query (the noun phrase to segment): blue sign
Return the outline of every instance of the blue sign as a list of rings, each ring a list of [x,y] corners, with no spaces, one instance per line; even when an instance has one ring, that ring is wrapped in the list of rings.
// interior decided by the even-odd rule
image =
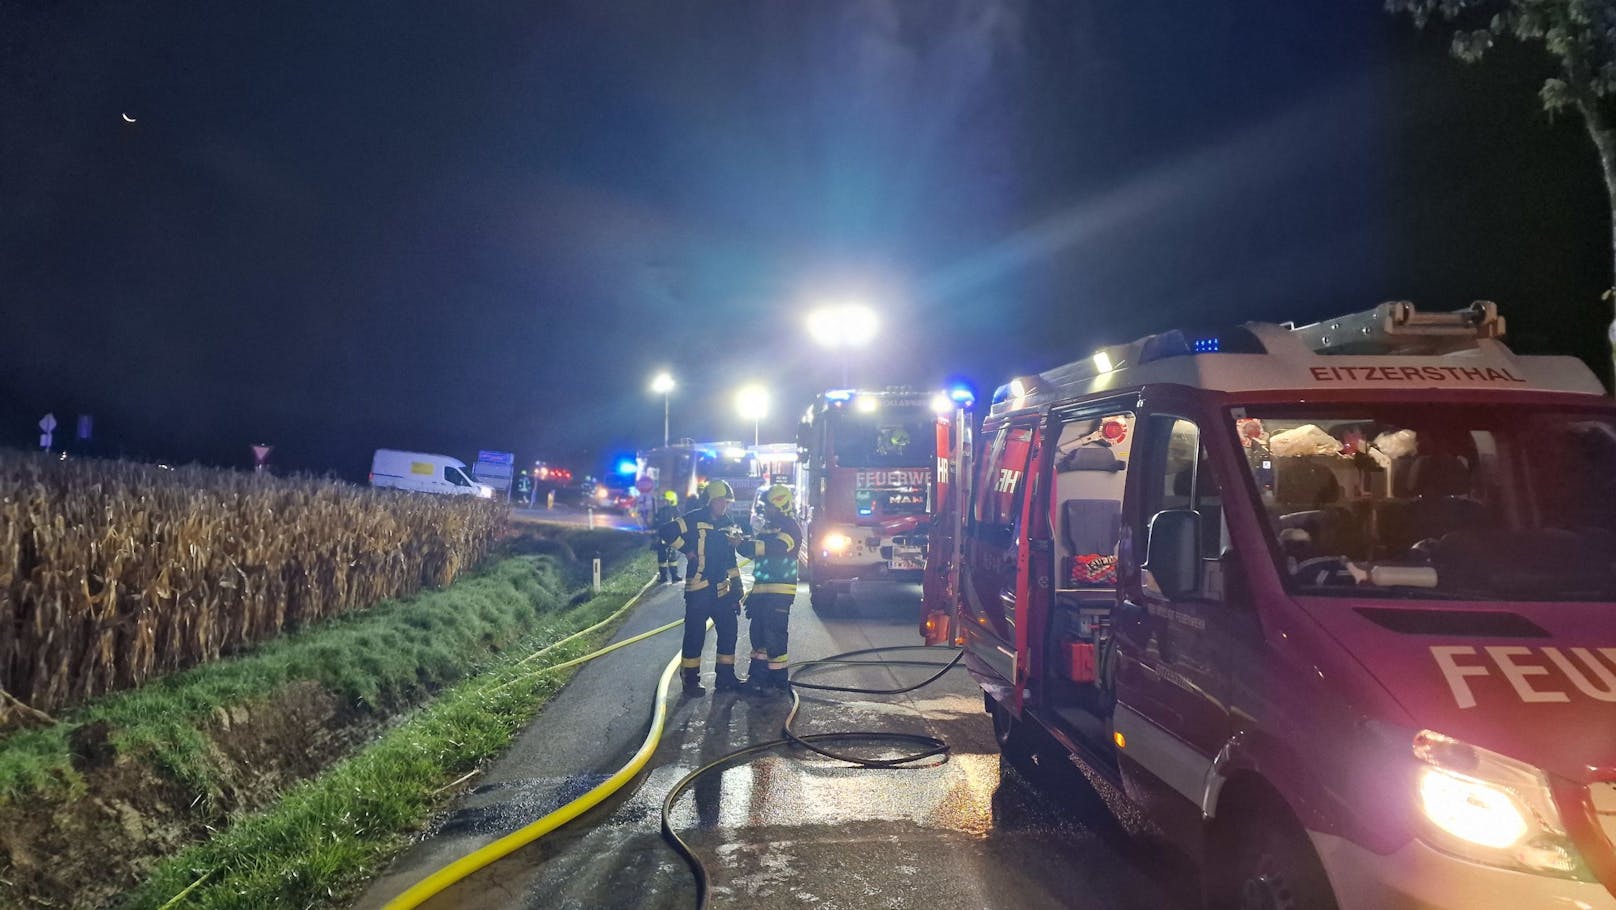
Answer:
[[[512,465],[514,464],[514,453],[489,451],[484,450],[479,452],[477,461],[482,463]]]

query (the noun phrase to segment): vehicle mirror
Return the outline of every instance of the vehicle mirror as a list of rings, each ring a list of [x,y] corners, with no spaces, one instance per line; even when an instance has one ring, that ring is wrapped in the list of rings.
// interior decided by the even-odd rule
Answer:
[[[1192,510],[1176,509],[1158,512],[1149,522],[1146,561],[1142,568],[1150,573],[1163,596],[1171,600],[1183,599],[1197,592],[1201,584],[1202,566],[1199,554],[1200,528],[1200,515]]]

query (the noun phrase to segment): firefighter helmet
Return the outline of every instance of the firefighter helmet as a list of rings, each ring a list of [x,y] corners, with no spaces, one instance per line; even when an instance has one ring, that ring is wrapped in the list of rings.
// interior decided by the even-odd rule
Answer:
[[[677,505],[678,501],[678,495],[674,490],[670,489],[664,491],[662,498],[670,505]]]
[[[766,501],[783,512],[788,512],[792,509],[793,493],[790,487],[784,484],[775,484],[769,488],[766,494]]]
[[[702,490],[703,500],[707,502],[711,502],[717,499],[734,500],[733,490],[726,481],[716,479],[709,482]]]

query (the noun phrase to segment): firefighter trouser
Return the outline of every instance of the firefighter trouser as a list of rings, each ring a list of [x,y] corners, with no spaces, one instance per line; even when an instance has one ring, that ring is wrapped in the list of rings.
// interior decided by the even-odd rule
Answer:
[[[788,625],[790,608],[794,599],[794,595],[772,593],[752,593],[747,600],[750,621],[749,634],[752,646],[751,655],[754,667],[765,662],[769,671],[784,671],[788,661]]]
[[[720,676],[733,676],[738,632],[738,618],[736,612],[736,601],[732,599],[718,600],[715,584],[698,590],[685,590],[685,613],[681,667],[688,672],[699,668],[702,649],[706,638],[706,620],[712,619],[716,633],[716,662]]]
[[[666,580],[677,580],[678,576],[679,552],[672,547],[665,546],[655,548],[658,556],[660,577]]]

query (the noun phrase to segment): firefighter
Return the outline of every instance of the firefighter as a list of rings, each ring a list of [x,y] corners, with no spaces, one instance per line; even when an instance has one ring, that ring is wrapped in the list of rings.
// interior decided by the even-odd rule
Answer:
[[[700,657],[706,635],[705,623],[710,617],[716,629],[716,688],[721,691],[738,691],[744,686],[735,674],[735,652],[743,591],[737,561],[736,545],[742,541],[743,531],[727,513],[735,494],[724,480],[712,480],[703,490],[703,505],[662,526],[659,532],[660,541],[686,556],[684,637],[681,664],[684,695],[698,698],[707,692],[700,682]]]
[[[746,599],[746,613],[750,620],[749,634],[752,648],[748,687],[752,693],[765,695],[789,691],[787,646],[789,612],[797,591],[799,555],[802,535],[798,522],[792,517],[793,495],[791,488],[783,484],[774,484],[766,493],[764,504],[765,526],[742,552],[753,557],[754,586]]]
[[[664,543],[658,534],[652,534],[652,548],[656,550],[659,558],[659,580],[665,583],[671,584],[682,580],[678,568],[679,551]],[[670,489],[663,492],[661,505],[657,508],[653,520],[652,527],[659,529],[679,518],[678,497],[677,493]]]

